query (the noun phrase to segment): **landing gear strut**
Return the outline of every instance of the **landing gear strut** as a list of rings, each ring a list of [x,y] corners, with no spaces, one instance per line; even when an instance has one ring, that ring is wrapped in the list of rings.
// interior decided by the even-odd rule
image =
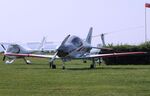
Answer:
[[[62,66],[63,71],[65,68],[65,63],[63,61]]]
[[[92,64],[90,66],[91,69],[94,69],[96,67],[94,58],[92,58]]]
[[[51,65],[49,65],[51,69],[56,69],[56,66],[53,62],[53,61],[49,63]]]
[[[26,60],[24,57],[23,59],[26,63],[27,64],[31,64],[31,61],[30,60]]]

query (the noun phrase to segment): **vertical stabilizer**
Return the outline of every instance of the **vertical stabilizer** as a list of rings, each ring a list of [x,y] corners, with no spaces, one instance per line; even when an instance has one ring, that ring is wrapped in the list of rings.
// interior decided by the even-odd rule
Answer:
[[[89,32],[86,38],[86,42],[90,44],[91,44],[92,36],[93,29],[92,26],[89,30]]]
[[[43,38],[38,48],[38,50],[44,50],[44,46],[46,42],[46,37],[43,37]]]

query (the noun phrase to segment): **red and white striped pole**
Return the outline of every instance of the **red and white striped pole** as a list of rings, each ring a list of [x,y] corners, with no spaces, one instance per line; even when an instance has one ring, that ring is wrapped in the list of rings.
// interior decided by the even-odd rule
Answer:
[[[145,3],[145,42],[147,42],[147,8],[150,8],[150,4],[149,3]]]

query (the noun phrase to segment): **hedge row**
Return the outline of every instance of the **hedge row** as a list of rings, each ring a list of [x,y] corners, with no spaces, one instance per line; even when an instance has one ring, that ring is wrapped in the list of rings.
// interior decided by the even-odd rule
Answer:
[[[119,45],[116,45],[110,44],[106,47],[111,48],[113,49],[111,50],[102,50],[102,53],[106,53],[121,52],[137,52],[141,51],[144,52],[148,52],[148,54],[136,55],[120,56],[122,57],[118,56],[114,57],[103,58],[103,60],[104,60],[106,64],[111,65],[115,64],[116,65],[121,65],[125,64],[123,65],[132,64],[150,64],[150,53],[149,55],[150,49],[150,42],[145,42],[147,43],[143,43],[139,45],[126,45],[128,44],[122,45],[123,44]]]

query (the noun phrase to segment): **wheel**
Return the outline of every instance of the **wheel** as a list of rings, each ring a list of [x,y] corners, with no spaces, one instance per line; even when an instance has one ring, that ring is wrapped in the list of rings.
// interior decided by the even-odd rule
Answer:
[[[54,64],[52,64],[52,69],[56,69],[56,65]]]
[[[26,62],[27,64],[31,64],[31,61],[30,60],[26,60]]]
[[[62,68],[64,71],[65,67],[65,66],[63,66]]]
[[[84,59],[83,63],[87,63],[86,59],[85,61]]]
[[[56,69],[56,65],[52,62],[49,63],[50,65],[49,64],[50,68],[55,69]]]
[[[92,69],[94,69],[95,68],[93,64],[91,64],[90,67]]]

